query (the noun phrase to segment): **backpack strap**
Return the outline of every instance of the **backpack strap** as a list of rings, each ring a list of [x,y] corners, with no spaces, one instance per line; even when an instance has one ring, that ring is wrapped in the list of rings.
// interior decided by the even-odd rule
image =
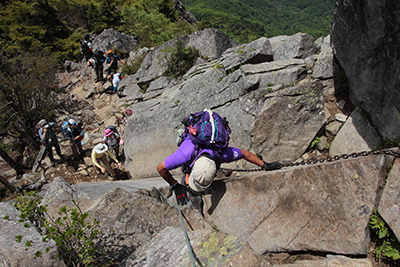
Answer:
[[[212,127],[212,132],[210,144],[214,144],[215,142],[215,125],[213,119],[213,115],[212,117],[213,112],[209,109],[205,109],[204,111],[206,111],[208,113],[210,118],[209,119],[210,122]]]

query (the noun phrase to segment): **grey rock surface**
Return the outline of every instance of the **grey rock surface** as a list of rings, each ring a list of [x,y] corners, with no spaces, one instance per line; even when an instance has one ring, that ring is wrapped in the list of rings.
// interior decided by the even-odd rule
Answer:
[[[359,109],[355,109],[349,117],[343,126],[340,130],[330,146],[329,152],[330,156],[340,155],[349,153],[367,151],[373,150],[378,148],[381,142],[380,136],[376,131],[363,116]]]
[[[252,248],[259,254],[264,254],[270,252],[293,251],[322,251],[349,255],[366,255],[369,251],[370,238],[368,228],[369,218],[375,206],[376,194],[379,187],[383,185],[386,175],[386,165],[390,159],[382,155],[378,155],[311,166],[304,166],[271,172],[254,174],[236,178],[214,181],[206,197],[206,204],[204,211],[207,220],[225,233],[232,234],[249,243]],[[216,197],[218,191],[221,197]]]
[[[25,228],[23,223],[19,223],[21,213],[13,206],[11,202],[0,202],[0,266],[15,267],[64,267],[66,266],[62,260],[57,257],[58,253],[59,253],[54,241],[44,242],[42,241],[42,237],[33,226]],[[16,235],[21,235],[22,239],[21,243],[17,243],[15,239]],[[32,241],[32,246],[28,248],[24,246],[28,240]],[[38,251],[42,251],[42,257],[38,258],[34,255]],[[48,253],[45,250],[48,246],[50,249]],[[4,219],[7,215],[9,219]]]
[[[256,153],[262,156],[265,161],[270,162],[277,161],[283,163],[292,162],[301,156],[312,141],[316,132],[324,125],[325,121],[323,98],[323,85],[318,81],[312,83],[286,88],[280,91],[268,95],[263,108],[255,120],[252,130],[252,134],[253,148]],[[288,127],[294,131],[287,131]]]
[[[399,179],[400,171],[400,163],[399,159],[396,159],[392,167],[388,176],[387,180],[380,203],[379,202],[378,212],[389,226],[396,236],[397,240],[400,240],[400,229],[399,210],[400,196],[399,194],[400,190],[400,183]]]
[[[399,90],[400,78],[398,64],[398,45],[400,41],[400,37],[397,33],[400,27],[400,2],[388,0],[381,1],[365,0],[361,6],[357,0],[341,0],[336,3],[332,20],[331,37],[331,44],[336,58],[348,78],[351,99],[354,105],[360,105],[371,117],[371,122],[383,137],[393,140],[400,140],[400,116],[398,116],[400,107],[400,97]]]
[[[315,41],[313,37],[306,33],[298,33],[292,36],[285,36],[285,35],[269,38],[273,51],[273,57],[274,61],[284,60],[285,59],[300,58],[304,59],[318,52],[318,48],[315,43]]]

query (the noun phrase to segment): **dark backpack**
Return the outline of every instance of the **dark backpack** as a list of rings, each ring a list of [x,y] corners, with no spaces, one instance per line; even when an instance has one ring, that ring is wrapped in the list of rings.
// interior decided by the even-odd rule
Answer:
[[[94,57],[97,62],[104,63],[104,62],[106,59],[104,55],[104,52],[100,50],[95,50],[94,55]]]

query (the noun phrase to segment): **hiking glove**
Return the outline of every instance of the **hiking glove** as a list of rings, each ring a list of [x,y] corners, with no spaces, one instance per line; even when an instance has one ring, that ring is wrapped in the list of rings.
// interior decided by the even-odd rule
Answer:
[[[171,189],[169,190],[173,190],[175,193],[176,199],[178,204],[183,206],[187,204],[189,201],[189,199],[186,190],[185,186],[182,185],[178,183],[174,184],[176,185],[171,186]]]
[[[282,166],[281,165],[279,162],[267,163],[264,161],[264,163],[262,167],[262,169],[266,171],[270,171],[278,169],[281,169]]]

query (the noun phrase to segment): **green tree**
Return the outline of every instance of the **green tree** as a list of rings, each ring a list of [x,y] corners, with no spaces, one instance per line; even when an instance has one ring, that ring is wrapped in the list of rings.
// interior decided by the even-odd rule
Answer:
[[[88,25],[87,29],[91,32],[99,34],[105,29],[110,28],[119,27],[121,18],[116,6],[115,1],[109,0],[98,0],[89,4],[87,12]]]
[[[52,51],[57,50],[56,44],[58,39],[68,38],[70,31],[63,22],[58,19],[56,15],[56,10],[45,0],[8,0],[1,6],[0,15],[0,29],[1,39],[0,44],[2,51],[10,55],[22,50],[27,51],[35,51],[45,49]]]
[[[161,7],[150,1],[143,3],[139,3],[129,6],[123,6],[121,10],[122,17],[122,21],[124,25],[123,29],[126,33],[138,36],[139,40],[141,46],[155,46],[181,35],[193,33],[197,29],[188,23],[183,21],[179,18],[174,19],[176,22],[171,21],[167,16],[173,16],[172,14],[167,12],[167,8],[162,3]],[[160,8],[169,14],[159,13]]]
[[[12,58],[7,58],[3,55],[0,55],[0,132],[1,136],[11,136],[24,146],[29,146],[33,148],[39,148],[39,143],[34,132],[34,128],[37,122],[43,118],[49,120],[53,119],[56,100],[57,85],[55,75],[57,69],[55,61],[53,57],[45,56],[41,55],[36,57],[26,53],[21,53]],[[12,162],[9,162],[10,166],[15,167]]]

